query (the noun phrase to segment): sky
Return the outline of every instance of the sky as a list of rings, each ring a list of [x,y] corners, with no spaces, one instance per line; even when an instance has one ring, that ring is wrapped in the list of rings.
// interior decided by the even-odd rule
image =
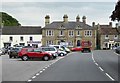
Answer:
[[[49,1],[47,0],[31,0],[27,1],[23,0],[9,0],[9,3],[8,0],[4,0],[3,2],[2,0],[2,11],[7,13],[17,19],[22,26],[40,26],[44,27],[45,23],[44,24],[45,18],[45,16],[48,15],[50,16],[50,23],[52,23],[54,21],[63,21],[63,15],[66,14],[68,15],[68,20],[71,21],[76,21],[76,16],[79,15],[80,17],[81,22],[82,20],[82,16],[86,16],[87,18],[87,24],[92,25],[92,22],[95,22],[97,24],[109,24],[110,20],[111,21],[109,17],[114,9],[116,2],[115,0],[98,0],[96,3],[95,0],[84,0],[84,2],[79,0],[70,0],[72,1],[66,0],[60,0],[62,1],[54,0]]]

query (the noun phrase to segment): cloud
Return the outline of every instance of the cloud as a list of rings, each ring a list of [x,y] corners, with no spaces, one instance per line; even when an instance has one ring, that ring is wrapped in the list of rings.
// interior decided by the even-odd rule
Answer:
[[[113,0],[96,0],[98,1],[94,0],[3,0],[3,2],[116,2]]]
[[[116,3],[112,2],[93,2],[95,3],[91,2],[61,2],[57,3],[59,2],[50,2],[52,3],[46,2],[7,2],[3,3],[3,11],[4,11],[13,16],[23,25],[38,25],[43,27],[44,25],[44,18],[46,14],[50,15],[51,19],[50,18],[51,22],[58,20],[56,21],[61,21],[63,20],[63,16],[64,14],[68,14],[69,18],[69,20],[75,21],[76,16],[79,14],[82,19],[83,14],[84,15],[88,16],[87,17],[87,22],[88,24],[92,24],[93,21],[99,23],[108,23],[110,21],[109,18],[109,17],[111,13],[114,8],[114,4]]]

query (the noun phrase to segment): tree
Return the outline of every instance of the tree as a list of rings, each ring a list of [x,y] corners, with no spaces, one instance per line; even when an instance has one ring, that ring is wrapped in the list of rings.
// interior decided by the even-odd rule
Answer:
[[[4,26],[20,26],[21,25],[16,19],[4,12],[0,12],[0,25],[4,24]]]
[[[110,17],[112,21],[113,21],[117,20],[119,23],[120,19],[120,0],[118,0],[118,1],[113,12],[112,11],[112,15]],[[116,27],[116,29],[118,33],[119,35],[120,33],[120,32]]]

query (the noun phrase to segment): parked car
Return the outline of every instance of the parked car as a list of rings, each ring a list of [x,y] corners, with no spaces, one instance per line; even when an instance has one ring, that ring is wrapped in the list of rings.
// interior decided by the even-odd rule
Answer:
[[[12,57],[17,58],[18,58],[18,53],[21,49],[21,47],[14,47],[10,49],[8,53],[9,57],[10,58],[14,58]]]
[[[0,55],[5,55],[5,50],[2,48],[0,48]]]
[[[118,46],[115,50],[116,53],[120,54],[120,46]]]
[[[0,49],[0,57],[2,54],[2,49]]]
[[[8,48],[3,47],[2,49],[4,54],[6,54],[8,52]]]
[[[63,56],[67,55],[67,51],[66,53],[61,47],[59,50],[58,48],[58,56]]]
[[[58,49],[61,49],[62,48],[65,52],[70,53],[70,49],[65,46],[59,45],[49,45],[50,47],[54,47]]]
[[[43,49],[44,51],[52,54],[54,60],[58,55],[58,50],[54,47],[41,47],[42,51]]]
[[[83,51],[82,47],[73,47],[75,48],[71,48],[71,51]]]
[[[52,54],[50,53],[44,52],[42,49],[38,48],[22,48],[20,52],[18,53],[19,59],[20,57],[23,61],[27,61],[28,59],[35,58],[41,58],[46,61],[47,61],[53,58]]]

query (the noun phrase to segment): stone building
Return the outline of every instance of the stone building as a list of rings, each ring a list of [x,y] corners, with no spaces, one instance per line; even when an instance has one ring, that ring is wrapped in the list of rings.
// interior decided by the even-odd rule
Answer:
[[[109,22],[109,25],[98,25],[98,32],[99,32],[99,41],[100,41],[100,47],[101,49],[112,49],[114,46],[119,46],[120,45],[120,35],[118,34],[117,30],[120,31],[120,28],[117,28],[117,24],[116,27],[112,27],[112,22]],[[116,28],[117,28],[117,29]]]
[[[58,45],[62,43],[66,43],[68,47],[74,47],[81,46],[81,41],[86,40],[86,41],[90,41],[92,44],[92,48],[95,49],[96,47],[96,37],[95,22],[93,22],[92,26],[88,25],[86,22],[86,16],[84,16],[82,17],[82,21],[81,23],[79,14],[76,18],[76,21],[70,21],[68,20],[68,16],[66,15],[63,16],[63,21],[55,21],[51,23],[50,22],[50,16],[48,15],[46,15],[45,20],[45,27],[42,28],[42,45],[45,46],[53,44],[56,45],[56,44]]]

